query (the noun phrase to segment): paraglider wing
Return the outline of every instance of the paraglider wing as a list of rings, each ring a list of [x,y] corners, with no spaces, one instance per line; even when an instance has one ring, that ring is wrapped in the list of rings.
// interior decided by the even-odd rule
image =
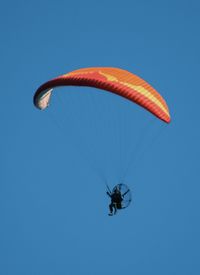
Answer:
[[[141,106],[166,123],[170,123],[170,116],[168,107],[165,101],[161,95],[149,84],[145,81],[139,77],[127,71],[118,68],[104,67],[96,67],[92,68],[85,68],[70,72],[66,74],[53,79],[45,83],[39,87],[34,96],[34,105],[38,108],[42,110],[48,107],[52,92],[54,87],[63,86],[86,86],[93,87],[108,91],[116,94],[128,99],[133,102]]]

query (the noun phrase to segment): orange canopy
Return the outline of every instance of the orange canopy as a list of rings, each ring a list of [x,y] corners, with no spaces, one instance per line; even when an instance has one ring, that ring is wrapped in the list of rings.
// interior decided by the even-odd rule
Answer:
[[[96,67],[92,68],[84,68],[76,70],[60,76],[49,81],[40,86],[36,92],[34,96],[34,103],[36,107],[40,109],[44,109],[48,106],[51,95],[53,88],[60,86],[88,86],[97,88],[111,92],[126,98],[135,103],[141,106],[153,114],[160,119],[167,123],[171,122],[170,121],[170,116],[168,107],[165,101],[161,95],[149,84],[145,81],[139,77],[125,70],[117,68],[105,67]]]

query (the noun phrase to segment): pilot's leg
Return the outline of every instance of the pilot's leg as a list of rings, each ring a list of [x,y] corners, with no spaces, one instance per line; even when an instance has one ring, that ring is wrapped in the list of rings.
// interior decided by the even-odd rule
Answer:
[[[112,202],[109,206],[110,213],[108,214],[111,215],[113,214],[113,204]]]

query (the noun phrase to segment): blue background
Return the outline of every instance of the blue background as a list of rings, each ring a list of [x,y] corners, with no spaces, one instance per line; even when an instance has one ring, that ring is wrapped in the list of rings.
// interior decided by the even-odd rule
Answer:
[[[199,40],[200,10],[199,1],[143,1],[113,1],[40,1],[1,1],[0,22],[1,39],[0,48],[1,91],[0,112],[1,116],[0,191],[0,275],[29,274],[100,274],[155,274],[187,274],[195,275],[200,274],[199,248],[200,243],[199,200],[200,111],[199,104],[200,97],[199,90],[200,38]],[[150,114],[132,103],[114,95],[87,88],[70,88],[66,94],[62,88],[57,90],[48,110],[41,112],[33,106],[32,98],[39,85],[51,78],[78,68],[91,66],[110,66],[124,68],[144,78],[154,86],[166,100],[170,109],[172,120],[171,124],[167,125],[157,120]],[[105,178],[111,187],[122,180],[132,189],[133,203],[128,208],[112,218],[108,216],[108,200],[106,196]],[[128,166],[130,158],[131,162],[125,179],[121,174]],[[150,125],[154,129],[143,134],[143,129]],[[140,157],[134,157],[138,148]]]

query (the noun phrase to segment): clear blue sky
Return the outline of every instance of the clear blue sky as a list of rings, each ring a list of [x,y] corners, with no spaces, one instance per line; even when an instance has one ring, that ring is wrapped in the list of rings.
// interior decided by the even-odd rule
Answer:
[[[200,188],[199,163],[200,149],[200,97],[199,88],[200,40],[199,36],[200,16],[200,1],[117,0],[79,1],[27,1],[1,1],[0,24],[1,38],[0,49],[1,91],[0,112],[1,116],[0,191],[0,275],[78,274],[89,275],[126,274],[151,275],[196,275],[200,274],[199,248],[200,244],[200,202],[199,198]],[[140,76],[150,82],[165,98],[170,108],[172,120],[171,125],[165,125],[137,106],[119,97],[92,89],[70,88],[66,92],[62,89],[58,90],[47,111],[41,112],[33,106],[32,98],[39,85],[51,78],[78,68],[91,66],[108,66],[124,68]],[[124,182],[131,187],[134,203],[114,217],[108,217],[108,199],[105,194],[104,176],[112,187],[121,179],[121,173],[126,167],[130,157],[136,159],[131,163]],[[148,143],[153,138],[143,133],[142,123],[153,128],[149,133],[156,136],[156,141]],[[142,152],[141,157],[135,158],[137,149]],[[150,144],[149,149],[141,149],[146,144]],[[139,136],[142,140],[141,144],[137,142]]]

